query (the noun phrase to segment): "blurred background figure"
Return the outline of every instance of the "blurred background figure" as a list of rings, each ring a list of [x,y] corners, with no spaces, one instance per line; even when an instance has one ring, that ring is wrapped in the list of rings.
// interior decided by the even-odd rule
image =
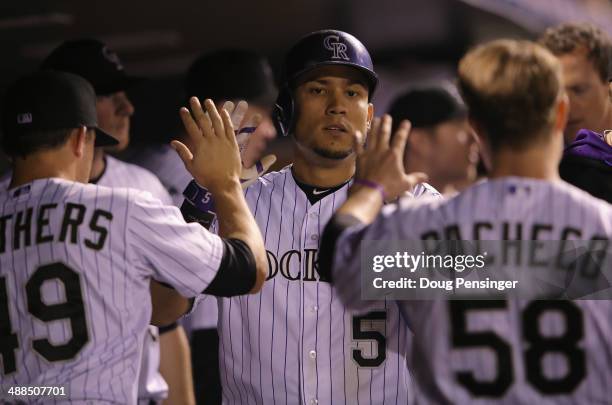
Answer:
[[[249,136],[249,141],[243,154],[243,165],[248,168],[261,158],[268,144],[276,135],[270,116],[277,92],[271,67],[265,58],[251,51],[236,49],[223,49],[200,55],[189,67],[184,80],[184,106],[189,97],[196,96],[202,101],[207,98],[213,99],[219,108],[226,101],[246,100],[249,104],[249,111],[245,119],[254,114],[259,113],[264,119],[255,132]],[[183,201],[182,192],[192,178],[185,169],[182,162],[176,153],[167,143],[172,139],[178,139],[186,143],[182,127],[175,136],[166,138],[165,143],[151,146],[132,157],[134,162],[150,170],[157,175],[172,197],[176,205],[180,207]],[[176,111],[168,111],[168,114],[176,114]]]
[[[609,84],[609,71],[612,61],[612,42],[607,34],[596,26],[586,23],[566,23],[547,29],[540,39],[540,43],[549,49],[561,62],[563,78],[566,90],[570,100],[570,109],[567,127],[564,133],[566,144],[572,143],[580,129],[586,129],[600,133],[608,129],[612,129],[612,90]]]
[[[95,149],[89,182],[108,187],[127,187],[147,191],[166,204],[173,204],[170,196],[155,175],[145,169],[110,156],[107,152],[120,152],[128,147],[130,140],[130,121],[135,110],[125,91],[142,79],[127,75],[117,54],[100,41],[92,39],[80,39],[65,42],[52,51],[43,62],[41,68],[46,69],[64,71],[76,74],[88,80],[93,86],[96,92],[96,109],[99,126],[120,141],[116,146]],[[189,356],[189,347],[182,328],[175,324],[160,330],[154,326],[150,326],[146,335],[139,384],[139,402],[145,404],[160,403],[164,398],[168,398],[168,403],[185,404],[194,403]]]
[[[260,114],[264,119],[254,133],[250,135],[243,154],[243,166],[247,168],[252,167],[263,155],[270,141],[277,136],[271,120],[271,111],[276,99],[277,91],[271,67],[265,58],[251,51],[238,49],[222,49],[200,55],[189,68],[184,81],[185,100],[195,95],[202,101],[208,98],[212,99],[220,108],[225,101],[245,100],[250,104],[245,120],[254,114]],[[198,404],[221,404],[221,385],[219,371],[217,319],[218,311],[216,299],[210,298],[202,301],[187,321],[185,326],[190,332],[194,388]],[[176,153],[167,143],[150,147],[135,157],[135,162],[156,173],[173,198],[175,205],[180,206],[183,201],[183,191],[192,178]],[[178,133],[175,137],[183,142],[188,142],[183,133]]]
[[[559,58],[566,90],[570,100],[570,109],[568,123],[564,134],[566,145],[559,169],[560,175],[563,179],[599,198],[612,202],[612,146],[604,137],[604,131],[612,129],[612,86],[609,82],[612,78],[612,42],[609,36],[599,28],[587,23],[566,23],[547,29],[539,41]]]
[[[578,132],[576,139],[565,149],[563,158],[559,168],[560,176],[566,181],[586,191],[592,195],[612,203],[612,133],[605,131],[608,136],[584,129]]]
[[[402,120],[410,120],[412,127],[405,153],[404,164],[408,173],[420,171],[426,173],[429,177],[428,183],[443,194],[451,194],[462,190],[472,184],[477,179],[477,167],[479,160],[478,145],[467,120],[467,111],[460,97],[450,85],[429,85],[431,86],[414,87],[396,98],[391,105],[389,112],[393,120],[394,130]]]

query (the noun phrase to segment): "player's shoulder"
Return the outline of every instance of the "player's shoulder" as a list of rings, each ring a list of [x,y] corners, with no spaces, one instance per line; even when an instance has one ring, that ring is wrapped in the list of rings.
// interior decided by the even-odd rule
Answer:
[[[563,180],[560,180],[554,183],[559,192],[562,193],[567,194],[572,200],[579,204],[584,204],[588,206],[592,206],[595,208],[608,211],[612,210],[612,205],[606,201],[599,198],[595,197],[584,190],[577,187]]]
[[[559,193],[565,195],[568,200],[571,201],[571,206],[580,207],[584,212],[589,212],[593,219],[597,220],[607,225],[608,231],[612,236],[612,205],[606,201],[593,196],[587,192],[573,185],[562,180],[555,182],[555,186],[559,191]]]
[[[74,193],[79,192],[81,198],[84,202],[88,202],[99,205],[102,201],[106,200],[111,201],[113,205],[119,205],[122,203],[130,203],[136,201],[146,201],[157,200],[149,191],[126,187],[108,187],[103,185],[93,184],[85,184],[77,183],[78,185],[73,192]]]
[[[123,161],[109,155],[106,156],[107,162],[107,174],[111,177],[115,177],[115,171],[124,173],[128,172],[132,178],[139,178],[140,180],[154,183],[158,183],[160,182],[157,176],[149,170],[139,165]]]

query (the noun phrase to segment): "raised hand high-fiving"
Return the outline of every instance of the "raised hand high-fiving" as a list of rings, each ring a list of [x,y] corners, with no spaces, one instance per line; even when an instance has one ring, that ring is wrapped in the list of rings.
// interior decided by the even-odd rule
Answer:
[[[178,140],[172,140],[172,147],[176,150],[189,172],[199,184],[214,193],[235,182],[239,182],[242,167],[239,150],[230,113],[223,108],[218,111],[212,100],[208,99],[204,102],[205,111],[196,97],[191,97],[190,106],[191,111],[184,107],[180,111],[180,115],[187,133],[190,148]]]
[[[407,174],[404,169],[403,158],[406,144],[410,130],[410,125],[409,121],[402,121],[391,142],[391,117],[387,114],[381,119],[377,117],[374,120],[365,143],[362,134],[358,132],[355,137],[355,149],[357,156],[357,165],[355,177],[356,181],[356,186],[363,185],[380,188],[386,201],[392,201],[407,191],[411,190],[415,185],[426,180],[426,174],[419,172]]]

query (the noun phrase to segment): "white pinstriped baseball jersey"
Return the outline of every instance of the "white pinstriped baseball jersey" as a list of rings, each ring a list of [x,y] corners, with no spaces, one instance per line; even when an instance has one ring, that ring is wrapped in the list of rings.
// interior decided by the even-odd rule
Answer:
[[[280,171],[267,174],[246,190],[245,196],[264,237],[270,268],[270,276],[260,294],[241,298],[219,299],[220,366],[224,404],[233,404],[406,404],[409,399],[409,377],[405,364],[409,333],[394,303],[372,302],[367,315],[359,317],[343,306],[327,282],[320,281],[315,265],[321,232],[334,211],[346,199],[348,184],[312,205],[296,183],[289,166]]]
[[[160,199],[164,204],[171,205],[173,201],[169,194],[154,174],[143,168],[117,159],[109,155],[105,155],[105,169],[96,184],[101,186],[114,187],[134,188],[143,191],[148,191],[155,197]],[[149,333],[145,334],[145,339],[141,371],[141,376],[138,389],[140,402],[147,404],[150,400],[159,401],[167,397],[168,387],[159,371],[159,343],[152,338],[158,335],[156,326],[148,325]],[[7,189],[11,179],[11,173],[8,172],[0,180],[0,189]]]
[[[185,168],[182,161],[176,152],[169,145],[162,145],[154,148],[148,148],[141,153],[135,161],[138,164],[154,173],[159,179],[170,195],[175,206],[180,207],[184,200],[182,192],[193,178]],[[188,331],[199,329],[213,329],[217,327],[218,311],[216,300],[214,297],[206,297],[199,301],[196,309],[189,315],[185,317],[184,325]]]
[[[612,304],[609,300],[555,301],[533,301],[510,299],[494,301],[401,301],[402,312],[413,327],[413,374],[417,389],[417,402],[424,404],[610,404],[612,399]],[[401,240],[420,239],[431,231],[444,241],[446,230],[459,231],[459,239],[474,240],[534,239],[541,240],[590,240],[594,238],[612,239],[612,206],[562,181],[553,182],[514,177],[481,182],[451,199],[428,203],[402,200],[400,210],[384,209],[382,215],[369,227],[353,227],[343,233],[336,243],[334,278],[341,290],[359,287],[359,240]]]
[[[40,179],[0,195],[0,317],[3,333],[1,380],[3,392],[11,385],[68,385],[71,400],[75,403],[91,400],[109,403],[135,404],[137,396],[137,386],[144,338],[151,315],[149,284],[151,278],[170,284],[186,297],[196,296],[204,290],[216,275],[223,252],[222,240],[196,224],[186,224],[177,208],[163,205],[148,193],[124,188],[109,188],[54,179]]]
[[[109,155],[105,155],[105,168],[102,176],[97,180],[96,185],[116,188],[121,187],[133,188],[143,191],[148,191],[155,197],[160,199],[164,205],[173,205],[173,200],[159,180],[153,173],[141,167],[117,159]],[[144,346],[138,392],[139,403],[146,405],[151,401],[160,401],[167,397],[168,386],[159,372],[160,358],[159,333],[155,326],[149,325],[148,331],[144,336]]]
[[[144,337],[144,345],[140,375],[138,385],[138,403],[141,405],[151,405],[151,402],[156,403],[161,403],[164,399],[168,397],[168,385],[159,371],[160,365],[160,340],[159,329],[155,326],[149,325]]]
[[[142,167],[119,160],[107,154],[105,158],[106,165],[103,173],[96,183],[97,185],[109,187],[126,187],[149,192],[155,197],[160,199],[164,205],[173,205],[173,199],[155,174]]]

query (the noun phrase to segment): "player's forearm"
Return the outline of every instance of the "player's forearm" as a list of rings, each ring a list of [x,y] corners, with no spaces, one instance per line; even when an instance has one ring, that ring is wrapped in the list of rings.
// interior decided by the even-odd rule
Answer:
[[[188,299],[182,296],[175,290],[164,286],[154,280],[151,280],[150,287],[150,291],[152,302],[152,311],[151,324],[157,326],[163,326],[168,325],[174,322],[190,310],[191,305]]]
[[[190,352],[189,343],[182,327],[178,327],[165,333],[160,333],[160,373],[168,385],[168,398],[162,403],[165,405],[190,405],[196,403],[194,394]]]
[[[258,292],[261,288],[265,279],[267,271],[267,259],[264,244],[261,234],[244,198],[243,191],[239,183],[235,184],[231,184],[218,192],[213,193],[215,201],[215,205],[219,227],[219,235],[227,239],[238,239],[244,242],[250,249],[255,259],[257,271],[255,284],[250,293]]]
[[[366,224],[372,223],[380,211],[383,205],[383,201],[380,193],[378,190],[367,187],[353,186],[350,192],[349,198],[346,200],[335,214],[342,214],[349,215],[355,218],[360,222]]]

